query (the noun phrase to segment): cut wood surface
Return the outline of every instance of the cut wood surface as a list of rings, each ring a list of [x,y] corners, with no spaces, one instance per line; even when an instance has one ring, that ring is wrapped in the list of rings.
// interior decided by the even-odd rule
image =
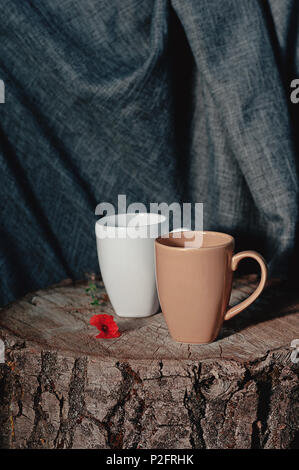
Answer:
[[[298,394],[298,365],[291,360],[291,341],[299,337],[299,294],[288,290],[286,284],[273,280],[261,297],[253,306],[225,324],[217,340],[209,345],[190,345],[174,343],[170,338],[162,313],[143,319],[127,319],[115,317],[122,334],[119,338],[106,340],[96,339],[97,330],[88,323],[94,313],[114,314],[102,282],[97,279],[99,306],[92,306],[90,297],[86,292],[89,281],[75,282],[68,280],[58,285],[30,294],[2,309],[0,313],[0,336],[5,342],[5,363],[0,365],[0,446],[14,448],[269,448],[287,448],[298,447]],[[235,282],[230,304],[237,303],[252,292],[256,283],[255,276],[248,276]]]

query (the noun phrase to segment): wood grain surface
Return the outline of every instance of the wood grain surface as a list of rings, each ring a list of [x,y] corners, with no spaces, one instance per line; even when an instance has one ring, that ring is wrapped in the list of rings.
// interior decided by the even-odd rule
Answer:
[[[122,334],[119,338],[103,340],[96,339],[97,330],[89,324],[89,318],[96,313],[114,314],[102,282],[96,279],[99,306],[93,306],[86,291],[89,281],[75,282],[67,280],[58,285],[30,294],[2,309],[0,313],[0,337],[4,340],[6,351],[5,363],[0,365],[0,446],[17,448],[206,448],[290,448],[298,446],[298,365],[291,361],[291,341],[299,336],[299,293],[289,290],[284,283],[272,280],[261,297],[253,306],[225,324],[217,340],[210,345],[191,345],[179,344],[172,341],[161,313],[145,319],[116,319]],[[235,282],[231,300],[232,306],[250,294],[256,283],[256,276],[247,276]]]

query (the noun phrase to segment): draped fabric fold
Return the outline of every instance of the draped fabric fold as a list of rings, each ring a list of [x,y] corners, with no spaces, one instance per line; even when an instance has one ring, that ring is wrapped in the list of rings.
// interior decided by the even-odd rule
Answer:
[[[297,0],[270,0],[266,2],[254,0],[121,0],[52,0],[48,2],[1,0],[0,78],[6,83],[6,103],[0,105],[0,158],[1,180],[0,243],[0,304],[5,304],[29,291],[46,286],[67,277],[82,278],[86,271],[98,270],[95,246],[94,227],[96,204],[104,201],[116,204],[118,194],[126,194],[128,202],[204,202],[204,228],[225,231],[237,236],[237,249],[257,249],[266,256],[272,275],[286,277],[294,255],[298,212],[298,184],[297,177],[298,139],[296,132],[298,109],[290,101],[290,83],[299,73],[298,22],[299,14]]]

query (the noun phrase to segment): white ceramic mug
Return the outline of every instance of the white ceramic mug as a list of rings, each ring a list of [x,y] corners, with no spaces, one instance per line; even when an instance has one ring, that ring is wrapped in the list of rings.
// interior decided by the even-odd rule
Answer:
[[[163,225],[166,221],[166,217],[162,215],[153,213],[135,213],[133,214],[120,214],[104,217],[97,221],[95,226],[98,257],[102,278],[111,303],[117,315],[123,317],[146,317],[157,313],[159,306],[155,276],[155,264],[154,241],[157,236],[163,232]]]

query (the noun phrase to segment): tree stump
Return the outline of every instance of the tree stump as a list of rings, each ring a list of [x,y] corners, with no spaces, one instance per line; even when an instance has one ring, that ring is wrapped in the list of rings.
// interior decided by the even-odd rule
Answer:
[[[225,324],[217,341],[208,345],[191,345],[177,344],[170,339],[162,314],[142,319],[116,319],[122,333],[121,337],[108,340],[95,339],[98,330],[89,325],[89,318],[95,313],[114,314],[101,281],[96,281],[98,286],[99,306],[91,305],[91,300],[85,290],[89,281],[79,282],[66,281],[58,285],[27,295],[21,300],[8,305],[0,313],[0,334],[5,344],[5,363],[0,364],[0,448],[105,448],[112,449],[127,448],[169,449],[210,448],[298,448],[298,422],[299,412],[298,367],[290,346],[292,340],[299,337],[299,295],[289,291],[283,283],[273,281],[253,306]],[[236,303],[253,290],[256,280],[252,275],[235,282],[231,304]]]

